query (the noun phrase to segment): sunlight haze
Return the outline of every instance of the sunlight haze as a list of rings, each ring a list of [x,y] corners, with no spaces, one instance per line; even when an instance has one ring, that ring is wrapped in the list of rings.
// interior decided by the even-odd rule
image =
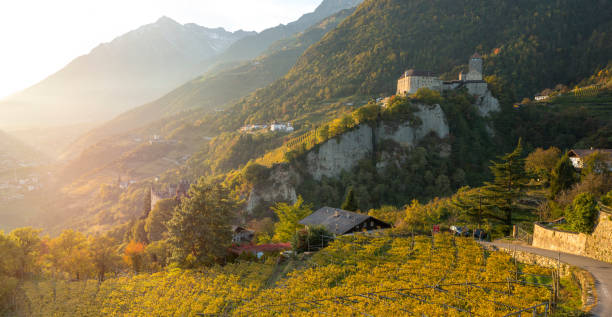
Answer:
[[[163,0],[136,0],[124,1],[118,0],[98,1],[62,0],[52,1],[30,0],[0,1],[0,38],[2,38],[2,50],[0,54],[0,99],[26,88],[34,84],[57,71],[78,56],[86,54],[100,43],[108,42],[116,37],[145,24],[154,23],[160,16],[167,16],[182,24],[192,23],[211,28],[222,27],[230,31],[242,29],[250,31],[258,31],[281,24],[285,24],[298,18],[303,14],[314,10],[321,0],[264,0],[252,1],[246,0],[204,1],[182,0],[171,1]]]

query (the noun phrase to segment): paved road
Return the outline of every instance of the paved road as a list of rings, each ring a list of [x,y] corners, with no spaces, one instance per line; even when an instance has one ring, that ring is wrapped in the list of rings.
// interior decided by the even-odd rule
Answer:
[[[585,257],[564,253],[560,253],[560,261],[584,269],[591,273],[595,279],[598,301],[597,305],[592,311],[593,316],[612,317],[612,264]],[[516,249],[522,251],[557,259],[560,252],[521,245],[516,245]],[[483,242],[483,244],[492,245],[501,248],[508,248],[508,243],[496,242],[491,243]],[[510,248],[514,249],[515,245],[513,243]]]

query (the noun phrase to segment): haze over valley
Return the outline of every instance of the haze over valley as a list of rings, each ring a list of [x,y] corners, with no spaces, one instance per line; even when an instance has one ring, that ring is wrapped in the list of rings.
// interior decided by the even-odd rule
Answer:
[[[604,0],[485,1],[469,0],[301,0],[295,2],[230,0],[226,3],[154,0],[139,10],[112,0],[95,10],[62,0],[50,11],[67,20],[47,25],[51,31],[79,18],[83,31],[101,43],[47,77],[0,100],[0,316],[204,315],[235,316],[352,315],[507,316],[524,312],[539,316],[612,315],[612,297],[604,290],[612,286],[612,117],[612,3]],[[35,25],[21,31],[28,40],[47,44],[44,18],[23,17]],[[110,19],[99,20],[114,10],[117,26],[149,21],[107,41]],[[19,66],[31,59],[25,45],[10,36],[10,55]],[[53,34],[58,46],[48,52],[72,51],[66,41],[84,41],[71,32]],[[1,11],[23,15],[23,4],[0,4]],[[0,73],[0,84],[36,72]],[[38,65],[51,60],[41,50]],[[41,27],[40,36],[26,31]]]

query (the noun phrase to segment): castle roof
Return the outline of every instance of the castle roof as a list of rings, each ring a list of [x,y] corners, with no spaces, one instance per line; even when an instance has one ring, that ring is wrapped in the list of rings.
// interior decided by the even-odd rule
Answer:
[[[477,52],[475,52],[472,56],[471,58],[474,59],[482,59],[482,56]]]
[[[405,71],[401,78],[417,76],[424,77],[435,77],[437,76],[435,72],[426,70],[420,70],[410,69],[406,71]]]

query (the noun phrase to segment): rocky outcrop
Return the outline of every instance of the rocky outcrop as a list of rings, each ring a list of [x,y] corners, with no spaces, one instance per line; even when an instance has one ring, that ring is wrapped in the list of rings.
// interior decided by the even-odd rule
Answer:
[[[440,105],[430,105],[420,104],[414,114],[420,123],[416,124],[407,121],[402,123],[392,122],[380,122],[374,127],[367,124],[363,124],[348,132],[320,144],[306,154],[304,170],[309,176],[318,181],[325,177],[332,178],[340,176],[343,171],[349,171],[357,165],[359,161],[373,154],[376,146],[385,140],[391,140],[407,149],[413,148],[428,135],[432,134],[441,139],[449,137],[449,126],[446,117]],[[295,202],[297,197],[295,188],[300,184],[300,176],[298,172],[286,165],[278,165],[273,168],[270,178],[263,184],[258,185],[250,192],[247,203],[247,211],[252,212],[261,206],[267,206],[277,201]],[[474,87],[474,92],[477,99],[476,106],[480,115],[487,116],[492,112],[499,111],[499,103],[489,92],[485,82],[484,86]],[[452,152],[449,143],[440,143],[440,156],[447,157]],[[387,153],[382,153],[376,167],[382,168],[388,164]]]
[[[409,122],[402,123],[398,126],[382,123],[375,129],[368,125],[362,125],[354,130],[319,145],[317,149],[308,153],[306,159],[308,173],[316,180],[320,180],[324,177],[338,177],[343,170],[347,171],[356,166],[358,162],[372,153],[375,144],[379,144],[383,140],[389,139],[405,147],[412,148],[426,136],[432,133],[442,139],[447,137],[449,133],[449,127],[443,111],[439,105],[418,105],[419,110],[414,114],[422,122],[418,125],[414,125]]]
[[[349,170],[357,164],[360,160],[364,158],[373,151],[373,129],[368,125],[361,125],[356,129],[328,141],[322,144],[314,151],[309,152],[306,157],[307,167],[307,171],[314,179],[319,180],[324,176],[329,177],[334,177],[339,175],[342,170]]]
[[[266,206],[270,206],[276,202],[282,201],[284,202],[293,203],[297,201],[296,186],[299,182],[299,173],[295,172],[289,165],[279,165],[271,170],[271,173],[268,179],[254,187],[250,192],[248,197],[246,206],[247,212],[251,213],[259,207]]]
[[[476,106],[479,114],[484,117],[489,116],[493,112],[497,112],[501,111],[500,102],[493,96],[491,92],[487,89],[485,93],[482,95],[477,96]]]

